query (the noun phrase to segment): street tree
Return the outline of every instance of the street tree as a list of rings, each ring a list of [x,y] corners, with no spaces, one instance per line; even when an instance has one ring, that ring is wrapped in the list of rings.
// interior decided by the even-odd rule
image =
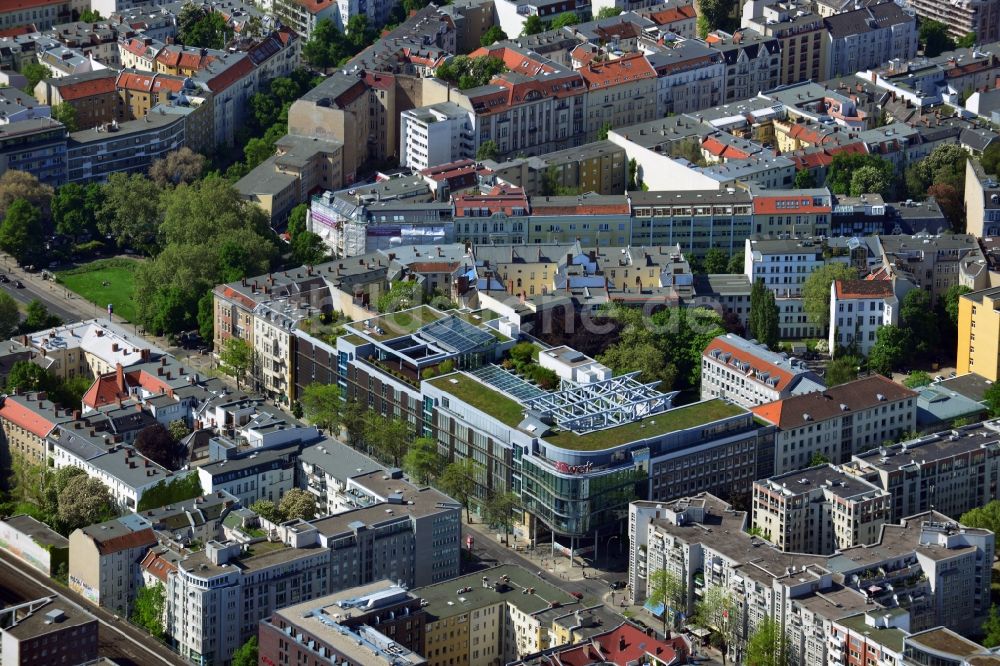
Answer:
[[[411,436],[411,430],[409,425],[405,420],[373,414],[369,419],[365,432],[365,440],[373,449],[380,458],[391,463],[395,467],[399,467],[406,453]]]
[[[253,350],[249,343],[239,338],[230,338],[224,343],[219,355],[220,369],[226,374],[234,378],[239,391],[242,382],[252,369],[254,356]]]
[[[348,443],[356,447],[363,444],[366,424],[367,412],[367,406],[361,402],[355,399],[349,399],[341,412],[341,422],[347,433]]]
[[[41,258],[44,248],[44,235],[40,210],[28,201],[24,199],[13,201],[7,209],[0,226],[0,248],[10,254],[22,265],[32,264]]]
[[[746,659],[747,666],[787,666],[789,653],[788,644],[782,627],[773,618],[765,617],[754,629],[750,636],[747,646]]]
[[[489,524],[501,528],[504,534],[504,544],[508,545],[508,536],[516,522],[515,512],[520,508],[521,504],[520,498],[514,492],[505,492],[499,493],[493,492],[486,500],[484,507],[485,518]]]
[[[919,370],[911,371],[903,381],[903,383],[907,388],[914,389],[929,385],[932,381],[931,376],[927,372]]]
[[[829,322],[831,284],[836,280],[857,279],[857,271],[851,266],[841,263],[827,263],[811,273],[805,280],[802,290],[802,300],[803,308],[810,321],[822,331],[826,332]]]
[[[317,427],[330,432],[335,429],[339,422],[339,418],[341,402],[341,393],[339,387],[335,384],[325,384],[314,382],[304,388],[300,400],[305,418],[311,423]]]
[[[447,465],[442,473],[439,481],[441,488],[465,509],[467,523],[471,523],[470,504],[475,493],[478,465],[470,458],[462,458]]]
[[[16,332],[20,325],[20,313],[17,303],[14,298],[4,291],[0,293],[0,338],[5,339],[11,338]]]
[[[676,573],[664,568],[660,568],[651,572],[649,582],[649,591],[648,600],[654,604],[663,606],[661,618],[665,637],[669,636],[668,632],[676,627],[675,625],[678,615],[686,610],[686,588]],[[671,623],[668,629],[668,618]]]
[[[7,170],[0,177],[0,216],[4,215],[11,204],[18,199],[26,200],[41,211],[50,211],[53,190],[51,186],[40,183],[36,176],[26,172],[14,170]]]
[[[733,638],[734,630],[740,623],[736,616],[739,609],[730,592],[719,585],[710,585],[705,590],[703,600],[696,605],[694,623],[710,631],[710,642],[721,651],[724,665],[725,665],[729,646]]]
[[[61,318],[50,313],[47,306],[40,299],[33,299],[26,308],[26,314],[25,319],[20,326],[20,330],[24,333],[29,333],[54,327],[60,325],[62,322]]]
[[[315,498],[313,494],[303,489],[297,488],[293,488],[284,494],[280,500],[278,510],[285,520],[299,519],[304,520],[312,520],[316,515],[317,508]]]
[[[257,636],[252,636],[234,652],[232,657],[231,666],[258,666],[258,640]]]
[[[408,449],[403,459],[403,467],[413,478],[416,483],[423,485],[431,482],[441,474],[446,464],[445,458],[438,452],[436,439],[428,437],[420,437],[415,439]]]
[[[992,382],[983,394],[990,418],[1000,417],[1000,382]]]
[[[101,186],[95,182],[85,186],[78,183],[68,183],[57,189],[51,201],[52,216],[56,232],[75,240],[84,234],[97,235],[96,218],[103,200],[103,192]]]

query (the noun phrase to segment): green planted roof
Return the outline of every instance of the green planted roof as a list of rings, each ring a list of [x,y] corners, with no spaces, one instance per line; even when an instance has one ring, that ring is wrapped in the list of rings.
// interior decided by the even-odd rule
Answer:
[[[464,373],[453,373],[430,380],[430,384],[452,395],[482,412],[495,418],[508,426],[515,427],[523,421],[523,407],[519,403]]]
[[[716,399],[712,399],[669,410],[644,419],[613,427],[581,434],[570,431],[563,431],[543,437],[544,441],[562,448],[574,450],[603,450],[630,442],[658,436],[707,424],[712,422],[746,413],[742,407]]]

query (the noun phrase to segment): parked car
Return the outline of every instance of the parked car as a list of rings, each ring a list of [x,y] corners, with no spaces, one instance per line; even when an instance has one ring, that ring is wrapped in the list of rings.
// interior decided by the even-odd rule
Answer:
[[[15,288],[19,289],[23,289],[24,285],[22,281],[20,280],[15,280],[14,283]]]
[[[0,274],[0,283],[9,283],[10,281],[9,277],[5,274]]]

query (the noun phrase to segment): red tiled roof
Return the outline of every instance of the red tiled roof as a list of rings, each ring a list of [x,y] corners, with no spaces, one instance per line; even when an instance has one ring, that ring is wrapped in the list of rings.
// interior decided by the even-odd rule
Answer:
[[[792,214],[831,213],[832,205],[814,205],[812,197],[805,195],[765,196],[754,196],[753,204],[754,214]],[[788,202],[797,202],[797,206],[793,206]],[[785,206],[779,206],[778,203],[789,203]]]
[[[158,555],[154,549],[150,549],[144,557],[141,563],[141,567],[164,583],[167,582],[169,573],[176,572],[177,567]]]
[[[390,90],[394,88],[395,82],[395,76],[387,73],[381,72],[365,71],[364,76],[364,80],[366,84],[375,89]]]
[[[226,69],[221,73],[207,82],[207,87],[215,94],[225,90],[238,81],[247,75],[254,69],[253,64],[249,58],[243,57]]]
[[[146,44],[143,40],[136,38],[131,38],[119,43],[121,47],[137,56],[147,56],[150,46]]]
[[[656,73],[643,54],[635,53],[607,62],[591,62],[578,70],[590,89],[599,89],[632,81],[656,78]]]
[[[672,8],[646,14],[647,18],[660,26],[674,22],[696,18],[697,15],[693,5],[686,5],[675,8]]]
[[[777,377],[777,383],[767,385],[779,392],[785,390],[794,377],[788,370],[775,365],[731,344],[722,337],[717,337],[710,342],[703,352],[704,357],[713,359],[726,365],[731,365],[735,362],[740,362],[747,365],[749,369],[740,372],[747,378],[762,384],[766,383],[766,379]]]
[[[57,88],[61,97],[65,101],[73,101],[104,94],[112,94],[116,92],[115,77],[109,69],[110,76],[104,76],[99,78],[59,85],[57,78],[53,83]]]
[[[15,37],[26,34],[29,34],[36,31],[35,25],[30,24],[26,25],[0,30],[0,38]]]
[[[754,414],[783,429],[789,429],[829,419],[842,413],[849,413],[873,407],[880,402],[879,395],[886,401],[895,401],[916,397],[916,393],[880,375],[874,375],[823,390],[787,398],[751,408]]]
[[[528,200],[522,188],[512,186],[508,187],[497,185],[487,195],[473,194],[460,194],[452,197],[456,217],[466,217],[467,209],[473,209],[477,211],[482,208],[487,208],[491,213],[502,212],[509,215],[513,214],[513,208],[519,208],[527,212],[528,208]]]
[[[222,293],[223,297],[239,302],[244,307],[250,309],[254,308],[256,305],[255,301],[248,296],[245,295],[228,286],[224,286]]]
[[[147,528],[127,534],[118,536],[102,541],[97,538],[92,536],[100,554],[104,555],[134,548],[145,545],[152,545],[156,543],[156,538],[151,528]]]
[[[415,273],[425,274],[428,273],[450,273],[455,271],[461,265],[457,262],[417,262],[409,266],[410,270]]]
[[[686,648],[683,639],[676,638],[669,641],[661,641],[646,634],[630,624],[624,624],[609,632],[596,636],[575,646],[555,651],[559,663],[563,666],[589,666],[600,663],[622,665],[643,662],[648,654],[653,656],[661,663],[684,663],[686,655]]]
[[[168,90],[175,93],[180,92],[184,86],[184,78],[167,74],[147,72],[140,72],[124,70],[119,74],[116,86],[120,91],[121,89],[145,92],[158,92],[162,90]]]
[[[0,417],[30,432],[40,438],[44,438],[52,431],[55,426],[49,419],[20,402],[23,398],[16,400],[8,396],[0,406]]]
[[[315,14],[325,10],[337,4],[332,0],[293,0],[295,3],[310,13]]]
[[[836,280],[836,297],[848,299],[857,298],[885,298],[894,296],[892,282],[883,280],[871,280],[860,279],[856,280]]]
[[[64,4],[66,0],[5,0],[0,8],[0,13],[7,13],[21,10],[47,6],[52,5]]]
[[[157,55],[155,61],[170,67],[194,70],[201,70],[216,59],[213,55],[203,54],[200,49],[185,49],[175,46],[169,46],[162,49]]]
[[[714,137],[710,136],[705,139],[702,144],[702,148],[706,150],[713,155],[725,159],[748,159],[750,154],[723,142]]]

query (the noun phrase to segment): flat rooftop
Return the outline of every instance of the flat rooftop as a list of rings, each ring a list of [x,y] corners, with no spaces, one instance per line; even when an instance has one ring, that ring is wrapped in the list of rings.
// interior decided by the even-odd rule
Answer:
[[[4,627],[3,631],[20,640],[30,639],[50,633],[97,622],[97,618],[60,595],[53,595],[48,598],[22,604],[14,612],[12,625]],[[8,619],[6,615],[13,609],[7,607],[4,620]]]
[[[838,624],[857,634],[865,636],[868,641],[877,643],[897,653],[902,652],[904,640],[909,634],[901,629],[890,627],[877,627],[867,624],[865,612],[838,619]],[[883,614],[878,610],[873,614]]]
[[[851,499],[871,494],[886,495],[885,491],[854,475],[846,473],[831,464],[824,464],[768,478],[754,483],[774,491],[778,491],[788,496],[800,495],[821,488],[843,499]]]

